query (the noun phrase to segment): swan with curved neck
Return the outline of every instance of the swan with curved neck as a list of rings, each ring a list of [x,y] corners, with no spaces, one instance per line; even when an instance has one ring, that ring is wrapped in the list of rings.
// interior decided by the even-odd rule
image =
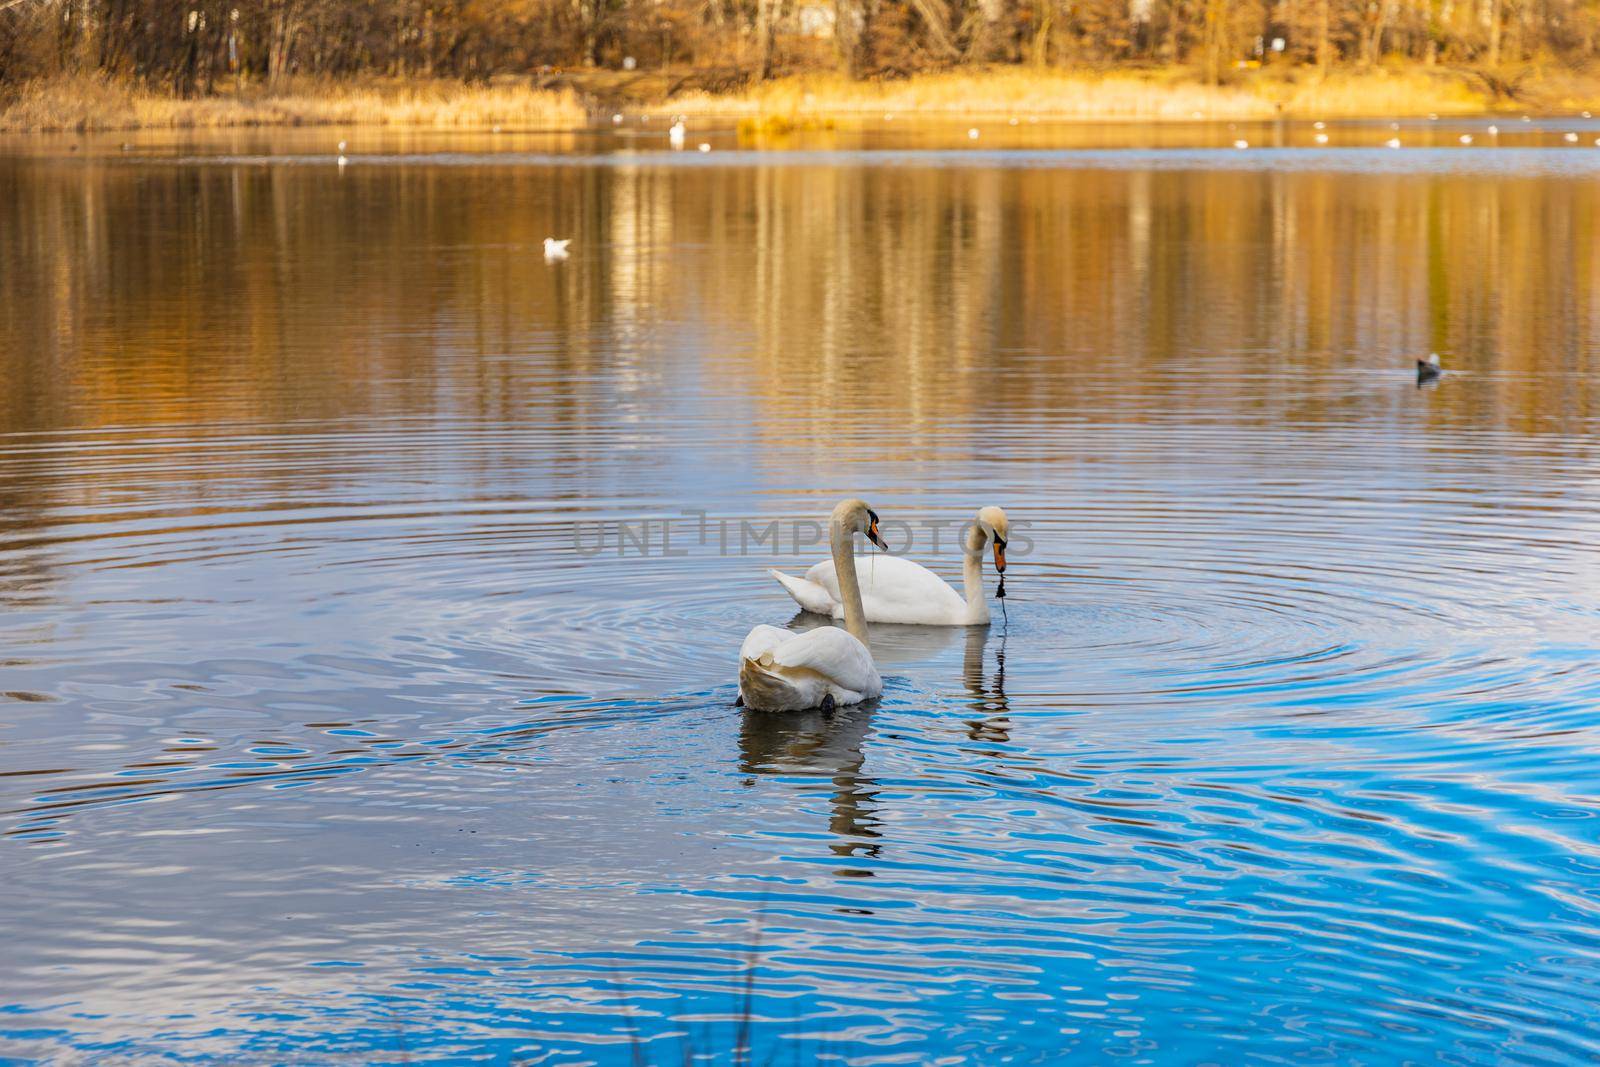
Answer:
[[[786,711],[854,704],[880,695],[883,683],[870,654],[861,586],[856,577],[853,543],[855,534],[863,533],[878,547],[885,547],[877,528],[877,515],[860,499],[848,499],[836,506],[829,521],[830,545],[835,566],[845,578],[839,588],[844,628],[825,626],[803,633],[760,624],[748,634],[740,650],[739,690],[742,703],[759,711]]]
[[[845,586],[859,587],[866,620],[876,622],[928,625],[981,625],[990,622],[990,612],[983,590],[983,559],[985,548],[992,550],[996,571],[1003,577],[1006,567],[1005,553],[1009,529],[1007,516],[1000,507],[982,507],[963,538],[963,594],[924,566],[899,557],[886,556],[854,562],[854,568],[841,568],[837,555],[810,568],[802,579],[774,570],[770,571],[804,610],[837,618],[846,615]]]

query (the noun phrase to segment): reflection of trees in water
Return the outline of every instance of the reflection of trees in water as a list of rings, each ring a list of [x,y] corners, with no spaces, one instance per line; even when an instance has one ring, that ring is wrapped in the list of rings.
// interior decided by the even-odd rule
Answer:
[[[829,715],[821,712],[775,713],[744,710],[740,730],[740,769],[748,774],[783,775],[817,780],[817,785],[801,787],[809,792],[825,792],[830,800],[829,829],[837,839],[830,847],[834,854],[843,857],[879,855],[880,821],[876,814],[877,783],[862,773],[866,740],[870,734],[876,701],[838,709]],[[852,870],[840,873],[868,876],[870,871]]]
[[[923,454],[955,418],[1017,409],[1079,411],[1138,421],[1200,403],[1251,418],[1304,405],[1306,397],[1198,389],[1195,375],[1148,375],[1132,390],[1127,376],[1197,359],[1221,375],[1257,373],[1262,350],[1285,351],[1302,370],[1350,367],[1350,353],[1459,351],[1461,369],[1516,372],[1469,390],[1442,391],[1434,407],[1530,432],[1547,431],[1551,406],[1582,418],[1595,398],[1546,370],[1580,371],[1597,311],[1569,295],[1600,288],[1592,183],[1461,174],[1348,176],[1322,173],[1053,171],[839,166],[706,168],[598,167],[380,167],[346,173],[294,167],[136,167],[87,161],[89,165],[16,164],[0,170],[0,260],[15,280],[0,308],[0,430],[218,420],[266,421],[412,412],[508,421],[533,415],[583,431],[606,425],[694,374],[711,372],[752,400],[757,432],[782,440],[794,435],[793,393],[803,390],[809,405],[901,427],[906,450]],[[575,235],[573,260],[550,268],[537,249],[549,233]]]
[[[51,525],[47,469],[44,460],[0,458],[0,609],[33,607],[49,602],[50,591],[59,579],[55,562],[40,537]],[[4,611],[0,610],[0,633],[4,633]]]

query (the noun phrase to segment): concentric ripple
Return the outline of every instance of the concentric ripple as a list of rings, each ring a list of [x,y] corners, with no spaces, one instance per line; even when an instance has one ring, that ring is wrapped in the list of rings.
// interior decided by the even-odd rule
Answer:
[[[1114,154],[1105,174],[1040,159],[720,168],[502,158],[491,167],[408,157],[334,178],[311,167],[0,162],[0,268],[15,290],[1,313],[0,569],[0,850],[5,853],[0,1058],[22,1061],[367,1061],[1009,1063],[1592,1062],[1600,1053],[1600,734],[1600,478],[1593,308],[1594,184],[1543,171],[1517,178],[1410,163],[1398,174],[1166,165]],[[957,524],[983,504],[1005,505],[1013,524],[1006,592],[986,630],[873,627],[885,697],[828,715],[763,716],[735,706],[733,651],[755,622],[809,626],[765,569],[800,571],[825,555],[816,521],[844,493],[868,497],[895,543],[955,579]],[[1420,346],[1445,353],[1446,378],[1419,390],[1407,363]],[[536,254],[543,234],[574,232],[582,249],[558,266]]]

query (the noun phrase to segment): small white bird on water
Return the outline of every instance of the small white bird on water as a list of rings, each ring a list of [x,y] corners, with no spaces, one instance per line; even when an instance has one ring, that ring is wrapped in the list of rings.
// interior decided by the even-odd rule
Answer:
[[[339,153],[343,154],[346,150],[347,146],[347,141],[341,140],[338,144],[337,148]]]
[[[970,140],[977,140],[980,135],[980,131],[976,128],[969,128],[967,135]]]
[[[1564,140],[1568,143],[1576,143],[1579,138],[1577,132],[1569,132],[1564,135]]]
[[[1249,145],[1248,141],[1243,139],[1238,139],[1233,142],[1233,147],[1236,149],[1247,149]]]
[[[571,239],[556,239],[552,237],[546,237],[543,242],[544,257],[548,261],[560,261],[568,258],[568,249]]]
[[[669,143],[672,147],[679,148],[684,146],[686,127],[681,119],[673,124],[669,129]]]
[[[1459,142],[1463,145],[1471,145],[1473,142],[1473,138],[1471,134],[1462,134],[1459,139]]]
[[[1385,143],[1388,148],[1397,149],[1401,147],[1401,142],[1399,138],[1392,138],[1385,142]]]
[[[701,142],[698,146],[698,150],[702,153],[708,153],[712,150],[712,146],[709,143]]]
[[[612,121],[614,125],[620,125],[623,121],[624,116],[620,113],[614,113],[612,117]]]
[[[1326,133],[1317,133],[1314,137],[1315,142],[1320,145],[1328,143],[1329,138]]]
[[[337,166],[341,169],[347,166],[348,162],[347,157],[341,154],[337,158]]]
[[[1491,135],[1498,135],[1499,131],[1497,125],[1491,125],[1487,128],[1487,132]]]

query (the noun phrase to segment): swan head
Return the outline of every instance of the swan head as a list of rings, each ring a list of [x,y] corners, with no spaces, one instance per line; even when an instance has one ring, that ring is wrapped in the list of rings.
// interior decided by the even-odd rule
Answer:
[[[833,511],[831,521],[849,534],[862,533],[876,546],[887,551],[888,547],[878,530],[879,516],[863,500],[852,498],[840,502]]]
[[[1004,574],[1006,570],[1005,550],[1007,546],[1009,531],[1007,516],[1001,507],[990,506],[980,509],[976,516],[974,542],[974,550],[980,554],[985,544],[992,546],[995,568],[998,573]]]

